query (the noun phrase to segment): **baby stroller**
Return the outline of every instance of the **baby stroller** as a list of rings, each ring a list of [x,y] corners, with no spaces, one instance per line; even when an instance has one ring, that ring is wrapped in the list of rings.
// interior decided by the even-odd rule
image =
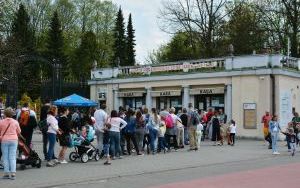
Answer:
[[[41,166],[42,161],[41,160],[37,153],[26,145],[25,143],[25,139],[24,137],[20,135],[18,141],[18,146],[19,150],[21,153],[20,157],[17,158],[17,164],[20,164],[20,168],[21,170],[25,170],[26,168],[26,166],[30,165],[33,167],[40,168]]]
[[[100,159],[100,154],[98,150],[90,143],[93,142],[95,133],[94,129],[90,126],[86,126],[87,131],[87,135],[85,139],[81,136],[77,134],[73,134],[71,138],[72,140],[72,145],[75,149],[75,151],[70,153],[69,157],[70,161],[75,161],[80,158],[82,163],[85,163],[94,158],[96,162],[97,161]]]

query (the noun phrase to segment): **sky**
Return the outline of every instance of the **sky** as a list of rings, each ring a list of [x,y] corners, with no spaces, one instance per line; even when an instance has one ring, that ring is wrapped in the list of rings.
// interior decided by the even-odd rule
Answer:
[[[115,3],[120,6],[121,6],[125,20],[127,26],[128,16],[131,12],[133,21],[133,26],[135,30],[136,42],[136,58],[137,62],[141,64],[145,63],[145,60],[149,53],[153,51],[154,49],[158,49],[161,45],[166,43],[169,41],[170,37],[168,34],[161,31],[158,25],[158,21],[157,16],[159,15],[159,11],[161,6],[161,0],[111,0]]]

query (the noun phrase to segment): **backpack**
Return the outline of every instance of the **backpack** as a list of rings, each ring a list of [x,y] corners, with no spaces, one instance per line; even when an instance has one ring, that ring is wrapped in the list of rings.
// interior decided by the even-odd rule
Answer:
[[[46,133],[48,130],[48,128],[47,119],[43,120],[38,123],[38,126],[40,130],[42,133]]]
[[[196,126],[200,123],[200,119],[197,112],[192,112],[191,115],[191,125]]]
[[[173,123],[173,119],[171,115],[167,115],[165,119],[165,123],[167,128],[172,128],[174,126]]]
[[[28,125],[30,117],[30,110],[21,110],[19,121],[21,127],[22,125],[23,127]]]

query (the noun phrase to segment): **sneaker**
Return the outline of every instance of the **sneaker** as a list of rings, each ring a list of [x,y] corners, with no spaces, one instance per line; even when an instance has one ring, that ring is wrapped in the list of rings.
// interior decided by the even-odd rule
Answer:
[[[16,175],[14,174],[12,174],[10,178],[11,180],[15,180],[16,179]]]
[[[46,166],[49,167],[54,167],[55,165],[56,164],[51,161],[50,161],[48,162],[47,162]]]
[[[61,160],[63,161],[58,161],[60,165],[61,164],[65,164],[69,163],[65,160]]]
[[[118,159],[122,159],[121,155],[120,157],[119,155]]]
[[[295,155],[295,151],[292,151],[291,155],[294,156]]]
[[[277,152],[273,152],[273,155],[279,155],[281,153]]]
[[[145,154],[141,153],[136,154],[139,156],[143,156]]]
[[[5,174],[5,176],[4,174],[2,178],[5,179],[9,179],[11,177],[7,174]]]
[[[52,160],[54,164],[58,164],[59,163],[58,159],[54,159]]]
[[[107,161],[103,164],[106,165],[111,165],[111,163]]]

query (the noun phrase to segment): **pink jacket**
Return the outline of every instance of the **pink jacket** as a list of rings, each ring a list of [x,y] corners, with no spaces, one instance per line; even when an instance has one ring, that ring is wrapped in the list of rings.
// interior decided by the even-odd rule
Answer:
[[[11,118],[6,118],[0,121],[0,137],[2,137],[2,142],[9,141],[13,141],[18,140],[18,134],[22,133],[21,132],[21,131],[18,121],[15,120]],[[6,133],[3,135],[6,129],[7,129]],[[7,130],[8,125],[9,127]]]

